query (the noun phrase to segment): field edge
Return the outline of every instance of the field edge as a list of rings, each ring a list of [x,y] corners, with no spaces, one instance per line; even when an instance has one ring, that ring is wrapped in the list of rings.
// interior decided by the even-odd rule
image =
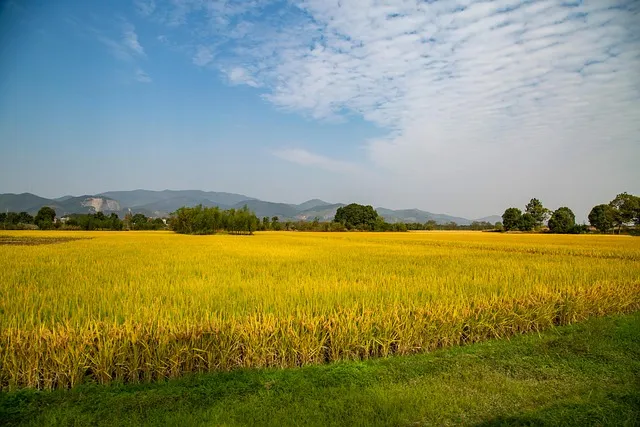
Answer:
[[[640,311],[632,314],[589,319],[585,322],[503,340],[493,340],[466,346],[438,350],[433,353],[287,369],[244,369],[236,371],[194,375],[158,383],[131,385],[81,385],[71,390],[42,391],[26,390],[0,393],[0,423],[7,425],[203,425],[484,425],[640,425]]]

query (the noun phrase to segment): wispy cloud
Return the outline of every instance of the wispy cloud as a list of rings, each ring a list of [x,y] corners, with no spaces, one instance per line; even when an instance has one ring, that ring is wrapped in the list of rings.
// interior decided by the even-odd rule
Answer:
[[[208,46],[199,45],[196,50],[196,52],[192,59],[194,64],[202,67],[207,65],[213,61],[214,57],[212,50]]]
[[[173,25],[184,25],[201,40],[225,43],[216,62],[231,84],[246,84],[266,91],[265,96],[273,105],[321,119],[351,111],[388,130],[388,136],[367,143],[368,159],[375,165],[403,177],[408,183],[442,181],[455,188],[489,187],[509,181],[525,192],[571,180],[587,182],[599,163],[608,190],[623,181],[640,182],[639,168],[619,166],[619,158],[640,158],[640,35],[640,3],[633,0],[578,1],[460,0],[430,2],[355,0],[297,0],[287,4],[273,2],[265,9],[265,2],[208,2],[176,0],[163,6],[163,16],[171,16]],[[301,151],[295,155],[301,158],[311,153]]]
[[[259,87],[260,85],[253,76],[251,72],[243,67],[237,66],[227,70],[222,70],[226,75],[228,79],[229,83],[234,85],[243,84],[253,87]]]
[[[152,15],[156,8],[156,4],[154,0],[134,0],[134,4],[139,14],[146,17]]]
[[[354,163],[331,158],[310,152],[304,149],[295,148],[293,149],[283,149],[274,151],[274,155],[290,162],[305,166],[312,166],[327,170],[327,171],[343,173],[356,173],[361,171],[361,167]]]
[[[151,83],[152,81],[148,74],[138,67],[135,72],[136,81],[143,83]]]
[[[135,27],[131,24],[126,21],[123,25],[123,31],[122,42],[125,47],[131,52],[135,55],[141,56],[145,56],[144,49],[139,43],[137,34],[135,31]]]
[[[152,81],[148,74],[142,70],[139,64],[140,60],[146,58],[144,49],[140,42],[134,26],[127,21],[122,21],[119,30],[120,38],[109,37],[102,32],[90,27],[91,33],[95,34],[98,40],[107,47],[112,56],[117,60],[133,64],[135,65],[134,70],[135,80],[142,83],[148,83]]]

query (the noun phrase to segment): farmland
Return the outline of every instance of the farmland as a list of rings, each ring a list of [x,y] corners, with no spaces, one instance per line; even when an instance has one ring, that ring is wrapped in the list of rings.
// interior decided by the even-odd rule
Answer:
[[[43,389],[66,388],[85,382],[149,382],[194,373],[230,370],[238,368],[286,367],[417,353],[545,329],[603,315],[640,310],[640,240],[625,236],[573,236],[455,232],[407,233],[258,233],[253,236],[188,236],[161,232],[95,233],[35,232],[4,232],[0,244],[0,385],[4,390],[26,387]]]

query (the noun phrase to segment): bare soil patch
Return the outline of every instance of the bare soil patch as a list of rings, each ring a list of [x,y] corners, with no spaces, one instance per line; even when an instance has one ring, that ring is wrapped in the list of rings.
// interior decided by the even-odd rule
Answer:
[[[11,245],[30,246],[52,244],[63,243],[76,240],[80,240],[82,238],[70,237],[44,237],[20,236],[0,235],[0,246],[7,245]]]

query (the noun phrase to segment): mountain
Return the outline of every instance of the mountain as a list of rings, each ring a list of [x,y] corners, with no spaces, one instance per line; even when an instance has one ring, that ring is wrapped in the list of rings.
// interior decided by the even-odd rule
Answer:
[[[76,197],[68,196],[56,199],[48,199],[37,196],[30,193],[24,193],[20,194],[0,194],[0,210],[18,212],[25,211],[31,214],[36,214],[41,207],[45,206],[49,206],[53,208],[58,216],[73,213],[85,213],[101,211],[106,212],[117,212],[121,210],[120,204],[115,200],[108,198],[88,195]]]
[[[335,215],[338,208],[346,205],[338,202],[338,204],[332,204],[318,205],[312,208],[304,210],[297,215],[296,219],[308,221],[313,221],[316,217],[323,221],[332,220]]]
[[[68,195],[57,198],[51,200],[53,200],[57,202],[63,202],[74,197],[75,196]]]
[[[222,209],[229,209],[230,206],[223,204],[214,202],[208,199],[199,199],[186,196],[184,197],[176,197],[165,200],[161,200],[140,206],[133,206],[128,208],[137,213],[145,211],[155,213],[151,216],[165,216],[184,206],[195,206],[201,204],[204,206],[211,207],[216,206]]]
[[[201,204],[205,206],[217,206],[222,209],[240,209],[245,205],[260,218],[277,216],[281,221],[292,220],[312,221],[315,217],[323,221],[331,220],[335,215],[337,209],[346,205],[341,203],[331,203],[318,199],[312,199],[296,205],[259,200],[245,195],[232,193],[194,190],[171,190],[155,191],[139,189],[131,191],[111,191],[95,195],[65,196],[54,199],[46,199],[30,193],[14,194],[0,194],[0,211],[26,211],[34,215],[43,206],[50,206],[55,209],[58,216],[74,213],[88,213],[101,211],[107,213],[115,212],[122,217],[126,213],[141,213],[153,217],[165,217],[179,208],[185,206],[191,207]],[[471,224],[472,220],[445,214],[440,214],[414,209],[393,210],[378,206],[377,211],[385,220],[392,223],[403,222],[416,222],[423,223],[432,219],[440,224],[452,222],[462,225]],[[494,223],[502,219],[495,215],[474,220]]]
[[[255,199],[244,195],[224,192],[207,192],[199,190],[167,190],[159,191],[143,190],[142,189],[129,191],[114,191],[102,193],[98,195],[116,200],[118,200],[122,207],[134,210],[134,208],[148,209],[153,210],[158,207],[162,207],[167,212],[172,212],[183,206],[194,206],[201,203],[208,206],[231,206],[245,200],[255,200]]]
[[[31,214],[36,213],[43,206],[50,205],[52,201],[35,195],[30,193],[25,193],[17,194],[10,193],[6,194],[0,194],[0,211],[3,212],[9,211],[16,212],[27,212]]]
[[[121,209],[119,202],[113,199],[104,197],[100,197],[89,195],[85,195],[83,196],[67,198],[61,201],[54,201],[53,208],[55,209],[58,216],[74,213],[85,213],[104,212],[108,213],[113,212],[119,212]]]
[[[497,215],[492,215],[490,216],[484,217],[477,219],[476,219],[473,221],[480,222],[488,222],[492,224],[494,224],[497,222],[502,222],[502,217]]]
[[[312,199],[297,205],[296,206],[299,211],[303,211],[325,205],[330,205],[330,203],[323,201],[319,199]]]
[[[260,218],[277,216],[280,220],[287,219],[294,219],[299,212],[294,205],[279,203],[268,202],[259,200],[246,200],[231,206],[236,209],[240,209],[246,205],[252,211]]]
[[[388,222],[394,223],[401,222],[414,223],[412,222],[424,223],[430,220],[433,220],[440,224],[451,222],[455,222],[460,225],[466,225],[471,224],[471,221],[465,218],[457,217],[444,214],[437,214],[417,209],[393,210],[380,207],[376,208],[377,212]]]

